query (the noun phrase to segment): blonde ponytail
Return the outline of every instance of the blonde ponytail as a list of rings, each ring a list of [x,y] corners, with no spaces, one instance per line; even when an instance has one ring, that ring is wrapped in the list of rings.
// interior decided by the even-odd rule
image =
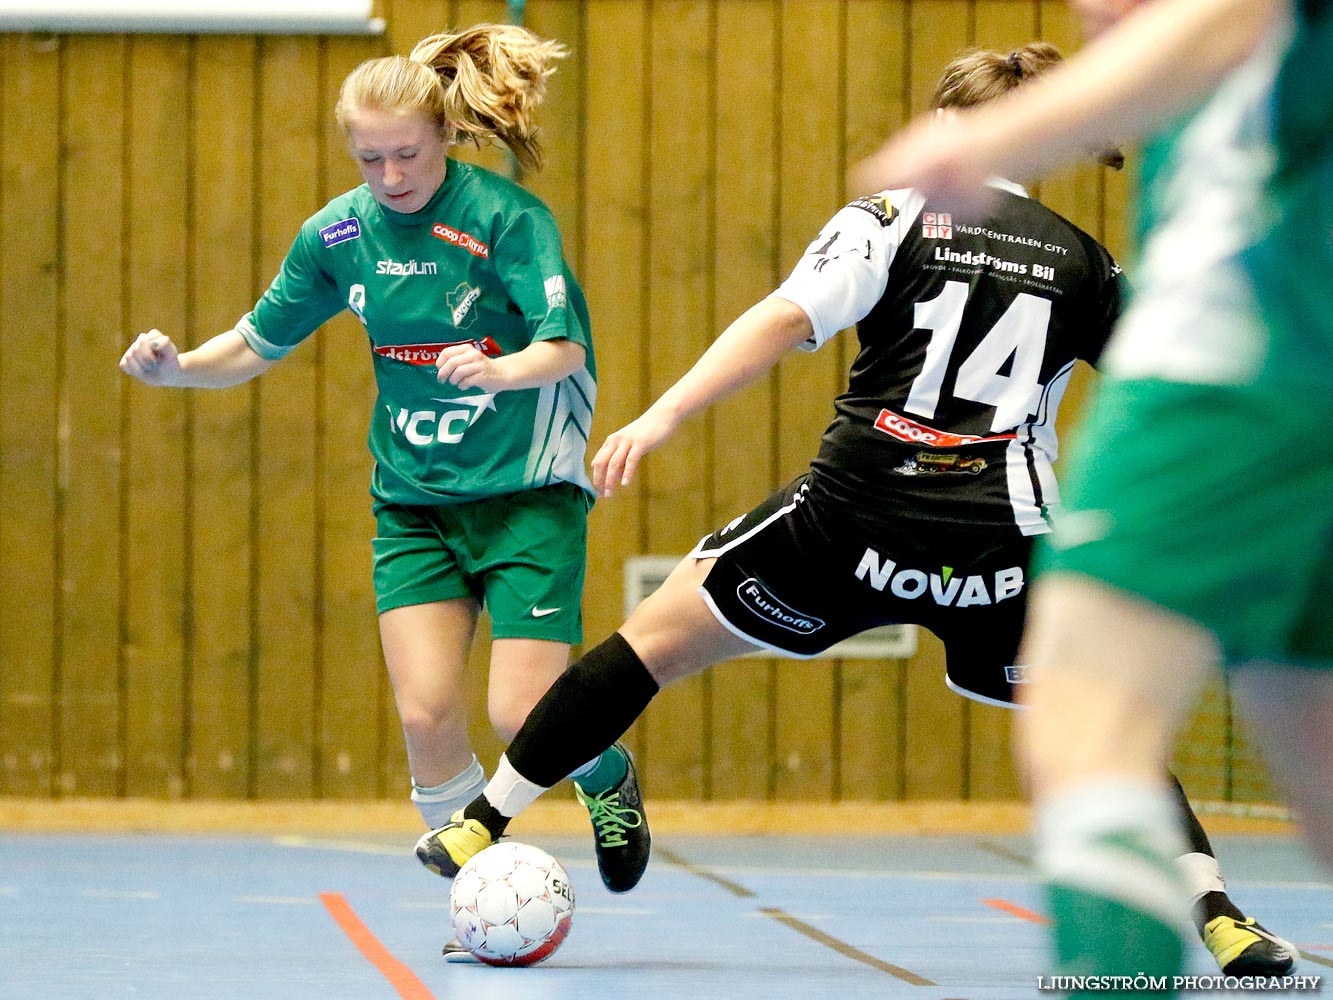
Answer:
[[[508,25],[481,24],[455,34],[437,34],[421,40],[408,57],[433,69],[444,88],[444,117],[454,130],[478,143],[497,138],[512,150],[520,163],[528,169],[540,169],[544,157],[531,116],[545,95],[547,78],[555,72],[555,61],[568,55],[566,47],[556,41],[544,40],[525,28]]]
[[[542,39],[527,29],[513,25],[480,24],[460,32],[435,34],[420,41],[407,57],[392,56],[368,60],[352,71],[343,83],[335,111],[338,123],[347,129],[349,113],[358,108],[421,113],[435,122],[443,134],[448,130],[479,145],[497,139],[510,148],[523,168],[540,170],[544,159],[532,114],[545,95],[546,80],[555,70],[555,61],[568,55],[565,45]]]

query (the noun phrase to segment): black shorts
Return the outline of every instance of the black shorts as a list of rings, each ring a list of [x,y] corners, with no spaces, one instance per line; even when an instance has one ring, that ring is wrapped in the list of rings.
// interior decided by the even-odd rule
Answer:
[[[868,523],[814,493],[803,475],[750,512],[702,540],[689,555],[717,560],[699,591],[719,621],[736,635],[758,646],[800,658],[814,657],[841,640],[881,624],[917,624],[941,638],[946,650],[946,683],[960,694],[990,703],[1011,704],[1023,670],[1015,664],[1026,608],[1026,578],[1032,540],[1016,534],[897,519]]]

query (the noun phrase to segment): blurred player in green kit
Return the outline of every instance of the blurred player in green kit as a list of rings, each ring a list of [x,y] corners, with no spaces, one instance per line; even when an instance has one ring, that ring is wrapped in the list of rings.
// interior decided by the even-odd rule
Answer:
[[[1024,656],[1032,671],[1021,743],[1039,807],[1039,844],[1062,973],[1164,976],[1181,971],[1179,871],[1169,862],[1180,838],[1158,765],[1210,667],[1223,663],[1316,852],[1333,869],[1333,447],[1328,434],[1333,347],[1333,6],[1324,0],[1079,0],[1107,30],[1043,84],[940,129],[919,125],[891,141],[858,171],[861,186],[908,182],[963,203],[992,171],[1034,174],[1073,158],[1086,146],[1152,136],[1139,204],[1146,234],[1135,298],[1104,354],[1105,383],[1083,433],[1082,449],[1067,476],[1066,513],[1054,525],[1029,614]],[[1277,460],[1287,446],[1299,447],[1299,462]]]
[[[368,439],[373,458],[374,580],[383,650],[402,721],[412,776],[412,796],[428,827],[439,827],[482,790],[487,779],[468,741],[462,679],[479,612],[485,606],[493,624],[487,707],[499,736],[510,740],[534,704],[566,667],[570,645],[582,640],[581,596],[585,568],[586,518],[594,495],[583,464],[597,387],[585,297],[566,263],[554,217],[542,202],[513,181],[447,155],[455,142],[500,140],[530,170],[543,162],[531,115],[564,48],[516,26],[479,25],[464,31],[427,37],[406,57],[391,56],[362,63],[345,79],[335,113],[365,184],[336,198],[304,223],[269,290],[233,328],[184,353],[158,329],[138,335],[121,360],[121,369],[151,386],[222,388],[260,376],[336,313],[349,308],[364,325],[378,388]],[[599,865],[607,888],[620,893],[636,885],[647,863],[649,841],[632,762],[618,744],[573,775],[595,828]],[[446,957],[463,953],[451,941]]]

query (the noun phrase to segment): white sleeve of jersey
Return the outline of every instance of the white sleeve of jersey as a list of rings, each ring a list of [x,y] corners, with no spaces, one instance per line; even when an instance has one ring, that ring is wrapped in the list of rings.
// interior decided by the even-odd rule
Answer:
[[[843,329],[853,326],[868,314],[885,293],[891,261],[901,243],[904,226],[910,222],[898,206],[916,193],[908,191],[891,191],[856,200],[843,208],[827,223],[774,295],[795,303],[809,316],[814,335],[798,347],[809,352],[817,349]]]

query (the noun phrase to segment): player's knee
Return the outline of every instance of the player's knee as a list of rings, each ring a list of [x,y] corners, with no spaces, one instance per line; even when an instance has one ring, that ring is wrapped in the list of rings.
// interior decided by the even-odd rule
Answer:
[[[434,744],[454,733],[466,733],[466,720],[462,707],[448,703],[406,702],[399,705],[400,719],[406,739],[410,745],[419,746]]]
[[[512,692],[505,695],[492,696],[488,705],[489,720],[496,736],[506,743],[511,743],[537,701],[523,692]]]

